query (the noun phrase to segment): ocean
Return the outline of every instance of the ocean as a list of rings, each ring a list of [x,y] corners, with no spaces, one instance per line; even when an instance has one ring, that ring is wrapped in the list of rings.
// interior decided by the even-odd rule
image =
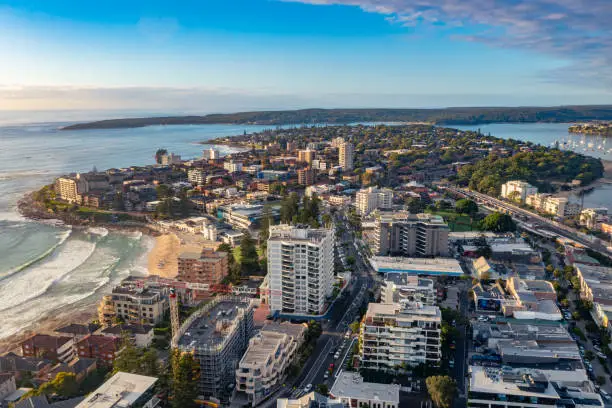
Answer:
[[[16,204],[23,195],[53,181],[55,177],[66,173],[88,171],[95,167],[101,170],[109,168],[153,164],[156,149],[164,148],[185,158],[198,157],[207,146],[198,143],[213,138],[263,130],[264,126],[219,125],[153,127],[130,129],[74,131],[58,131],[59,127],[89,118],[101,118],[86,112],[74,114],[27,114],[13,115],[6,113],[0,114],[0,340],[34,327],[40,322],[71,310],[92,310],[105,292],[127,275],[146,275],[147,254],[153,244],[152,239],[139,233],[120,233],[98,228],[83,231],[24,219],[17,213]],[[556,140],[567,136],[567,124],[537,125],[494,125],[479,126],[483,132],[502,137],[511,137],[548,145]],[[592,201],[612,208],[610,185],[586,197],[585,203]],[[225,154],[231,150],[221,147]]]
[[[19,215],[16,208],[17,202],[23,195],[53,181],[55,177],[68,173],[127,166],[153,164],[155,151],[162,147],[185,158],[198,157],[207,146],[197,143],[215,137],[241,134],[246,130],[250,131],[263,130],[263,126],[231,126],[227,125],[158,127],[131,129],[80,131],[61,131],[57,128],[74,122],[25,122],[23,115],[14,121],[5,114],[0,129],[0,341],[24,330],[36,327],[37,323],[72,310],[76,311],[89,310],[97,304],[102,294],[128,275],[146,275],[147,252],[153,247],[153,239],[138,233],[126,233],[110,232],[102,228],[93,228],[86,231],[26,220]],[[221,147],[222,154],[232,149]]]

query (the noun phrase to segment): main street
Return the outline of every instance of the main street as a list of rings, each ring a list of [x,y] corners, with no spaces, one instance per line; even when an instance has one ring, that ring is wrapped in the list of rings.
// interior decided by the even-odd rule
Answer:
[[[369,302],[369,289],[374,288],[374,273],[363,260],[357,247],[354,232],[349,229],[341,228],[341,235],[337,237],[338,245],[346,247],[347,255],[355,258],[350,285],[337,301],[333,303],[327,320],[322,323],[323,332],[317,341],[313,351],[296,380],[292,383],[280,388],[259,406],[268,408],[276,405],[276,398],[295,398],[305,394],[305,388],[311,383],[313,391],[318,384],[327,384],[330,389],[335,378],[332,374],[326,379],[325,374],[332,362],[334,366],[334,375],[341,367],[341,363],[345,361],[350,350],[351,338],[345,340],[344,336],[350,325],[359,315],[359,310]],[[346,226],[350,225],[343,214],[336,214],[336,221],[339,225]],[[339,358],[335,360],[335,354],[345,342],[345,346],[340,352]]]

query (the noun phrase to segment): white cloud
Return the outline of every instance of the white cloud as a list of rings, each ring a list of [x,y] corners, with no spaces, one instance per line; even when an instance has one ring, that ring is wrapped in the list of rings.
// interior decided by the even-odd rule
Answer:
[[[551,73],[551,77],[563,81],[574,81],[579,78],[582,83],[599,87],[604,85],[612,89],[612,31],[609,26],[612,21],[612,4],[610,0],[280,0],[318,5],[336,5],[357,6],[368,12],[378,13],[386,16],[389,21],[408,26],[423,24],[431,24],[441,21],[452,26],[469,24],[473,27],[481,27],[481,32],[458,38],[465,40],[483,42],[494,46],[515,48],[549,54],[570,61],[565,77],[562,70]]]

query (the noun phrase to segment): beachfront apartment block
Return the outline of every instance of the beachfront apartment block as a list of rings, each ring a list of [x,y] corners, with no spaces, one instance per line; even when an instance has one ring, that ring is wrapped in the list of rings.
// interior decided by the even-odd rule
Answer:
[[[44,359],[56,362],[61,362],[66,363],[73,359],[74,355],[74,340],[72,337],[64,336],[55,336],[43,334],[36,334],[19,343],[24,357],[30,357]]]
[[[506,183],[502,185],[501,190],[501,194],[502,198],[504,198],[524,203],[529,195],[537,194],[538,190],[537,187],[535,187],[526,182],[517,180],[513,180]]]
[[[273,323],[265,325],[256,336],[250,339],[248,348],[241,360],[236,371],[236,397],[246,397],[247,401],[253,406],[257,404],[270,393],[275,386],[283,381],[287,369],[292,362],[299,348],[303,342],[306,329],[306,324],[294,324],[286,322],[283,323]]]
[[[127,278],[119,285],[113,288],[111,294],[103,296],[98,308],[98,317],[100,324],[106,327],[113,325],[117,319],[130,323],[139,323],[156,324],[163,320],[164,315],[169,308],[169,304],[167,298],[168,292],[167,288],[160,286],[151,286],[132,278]]]
[[[407,212],[396,212],[394,213],[382,213],[375,223],[373,253],[379,256],[393,255],[410,256],[448,256],[449,252],[448,239],[449,227],[440,216],[425,214],[411,214]]]
[[[178,333],[173,335],[172,346],[177,347],[182,351],[192,353],[199,366],[198,392],[205,398],[217,398],[226,403],[229,401],[232,387],[236,379],[235,370],[248,346],[249,341],[253,334],[253,321],[255,301],[249,298],[230,296],[217,296],[210,302],[190,316],[182,325]]]
[[[278,225],[270,227],[270,235],[267,248],[270,297],[270,307],[272,312],[306,315],[313,314],[321,314],[324,310],[327,299],[332,293],[334,278],[334,229],[315,229],[305,226]]]
[[[370,187],[356,192],[356,207],[359,214],[363,216],[368,214],[376,209],[391,209],[393,200],[393,190],[385,188]]]
[[[153,387],[159,378],[123,372],[118,372],[109,379],[98,388],[85,397],[75,408],[128,408],[132,407],[155,408],[160,406],[160,400],[154,396]]]
[[[434,366],[439,365],[441,357],[441,312],[439,307],[423,305],[417,302],[402,301],[398,303],[370,303],[360,330],[360,336],[362,344],[361,355],[361,363],[363,368],[378,370],[384,370],[423,364]]]
[[[210,248],[202,248],[202,251],[185,251],[179,254],[178,261],[178,271],[177,280],[190,283],[195,283],[211,285],[219,284],[228,275],[229,269],[229,258],[227,252],[217,251]],[[197,298],[203,295],[207,295],[208,292],[196,291],[195,296]]]
[[[55,180],[54,188],[58,198],[69,203],[80,204],[82,199],[78,189],[77,180],[73,178],[69,177],[60,177]]]
[[[197,169],[192,169],[188,170],[187,175],[188,181],[194,185],[199,186],[203,186],[206,182],[206,173],[203,169],[199,169],[195,168]]]
[[[339,145],[339,164],[345,172],[353,170],[354,164],[354,145],[349,142],[344,142]]]

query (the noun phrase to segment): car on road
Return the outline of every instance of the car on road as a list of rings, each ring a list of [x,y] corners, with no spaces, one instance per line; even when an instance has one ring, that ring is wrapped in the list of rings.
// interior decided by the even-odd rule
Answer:
[[[338,353],[337,351],[335,355],[334,354],[334,359],[337,359],[335,360],[339,359],[340,355],[339,351]]]
[[[609,401],[611,400],[610,394],[608,393],[604,390],[601,390],[599,391],[601,395],[604,399],[604,400]]]
[[[305,394],[306,393],[309,393],[312,389],[312,384],[308,384],[304,389]]]
[[[324,379],[328,379],[329,377],[329,373],[327,370],[324,374]]]

